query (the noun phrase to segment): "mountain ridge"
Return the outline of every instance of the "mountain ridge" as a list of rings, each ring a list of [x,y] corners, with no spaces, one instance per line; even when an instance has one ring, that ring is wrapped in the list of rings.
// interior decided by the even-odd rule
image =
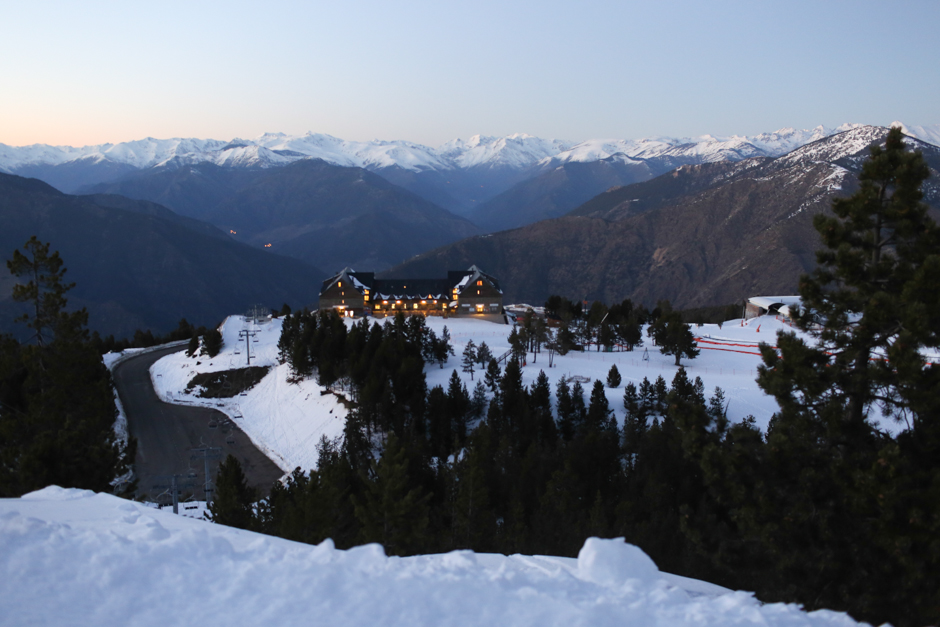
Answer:
[[[753,136],[703,136],[687,138],[649,137],[635,140],[615,139],[592,139],[581,141],[544,139],[521,133],[501,137],[476,135],[467,140],[454,139],[436,148],[401,140],[348,141],[324,134],[308,132],[302,135],[267,133],[253,139],[234,138],[228,141],[196,138],[145,139],[78,147],[37,144],[17,147],[0,144],[0,171],[14,174],[23,167],[57,166],[82,160],[126,165],[138,169],[153,167],[177,157],[189,163],[209,162],[232,167],[275,167],[300,158],[317,157],[335,165],[362,167],[373,170],[396,166],[411,171],[432,170],[444,171],[479,167],[552,168],[553,162],[596,161],[617,153],[645,159],[655,156],[683,156],[709,160],[754,156],[778,156],[802,144],[860,125],[845,124],[832,129],[821,126],[800,130],[786,128]],[[910,127],[924,133],[940,133],[928,127]]]
[[[814,214],[830,210],[832,197],[853,192],[870,140],[882,141],[889,129],[882,127],[860,127],[823,139],[778,158],[757,157],[737,162],[718,162],[687,165],[648,181],[606,191],[564,216],[505,231],[470,238],[424,254],[390,271],[407,279],[475,263],[501,280],[508,301],[540,303],[553,293],[573,298],[617,303],[626,297],[653,307],[659,299],[668,299],[680,308],[722,305],[753,295],[795,292],[799,275],[815,267],[815,252],[819,247],[819,237],[812,225]],[[940,148],[917,140],[907,140],[922,151],[934,174],[924,188],[926,202],[940,208]]]
[[[535,218],[557,217],[613,184],[626,185],[640,180],[633,174],[611,178],[609,173],[598,176],[594,184],[581,177],[561,188],[553,170],[575,163],[601,164],[604,160],[620,160],[622,170],[629,160],[647,165],[651,177],[682,165],[765,156],[781,156],[799,146],[859,125],[845,124],[834,128],[820,126],[810,129],[784,128],[751,136],[741,135],[674,138],[654,136],[638,139],[592,139],[580,141],[541,138],[521,133],[504,136],[475,135],[467,140],[455,139],[436,147],[400,140],[351,141],[312,131],[301,135],[269,132],[252,139],[146,138],[123,143],[78,147],[39,145],[16,147],[0,144],[0,172],[39,178],[70,194],[102,190],[94,186],[119,182],[153,169],[211,165],[244,172],[282,167],[303,159],[319,158],[333,165],[365,169],[489,230],[518,226]],[[512,197],[531,198],[531,204],[519,212],[530,217],[501,220]],[[909,127],[940,142],[940,125],[933,127]],[[493,200],[512,189],[509,199]],[[478,210],[492,201],[496,203],[477,215]],[[486,214],[498,216],[491,221]]]

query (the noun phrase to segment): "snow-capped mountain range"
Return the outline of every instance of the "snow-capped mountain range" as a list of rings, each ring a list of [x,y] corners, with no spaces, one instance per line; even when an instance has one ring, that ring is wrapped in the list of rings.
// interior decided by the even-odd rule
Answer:
[[[427,170],[441,171],[482,167],[520,169],[551,167],[570,162],[592,162],[617,155],[636,160],[660,157],[692,158],[700,162],[742,159],[757,156],[779,156],[808,143],[862,125],[844,124],[835,128],[819,127],[801,130],[786,128],[754,136],[719,137],[708,135],[690,138],[652,137],[634,140],[614,139],[594,139],[578,142],[539,138],[524,134],[496,137],[476,135],[467,140],[456,139],[434,148],[406,141],[347,141],[324,134],[310,133],[297,136],[280,133],[267,133],[254,139],[219,140],[186,138],[162,139],[147,138],[128,142],[79,147],[38,145],[16,147],[0,144],[0,171],[12,173],[29,166],[106,162],[142,169],[171,163],[190,164],[207,162],[226,167],[275,167],[305,158],[319,158],[335,165],[366,168],[372,170],[394,167],[417,172]],[[939,124],[927,127],[917,126],[904,127],[907,133],[928,142],[940,144]]]

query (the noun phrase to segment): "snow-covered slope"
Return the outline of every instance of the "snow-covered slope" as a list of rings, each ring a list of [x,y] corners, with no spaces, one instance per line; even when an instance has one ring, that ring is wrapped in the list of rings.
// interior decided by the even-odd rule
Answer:
[[[840,132],[861,126],[857,124],[845,124],[834,129],[819,126],[806,130],[786,128],[770,133],[765,133],[755,136],[741,136],[719,137],[708,135],[691,138],[652,137],[636,140],[599,139],[584,141],[553,156],[551,163],[584,162],[596,161],[618,154],[637,159],[646,159],[666,157],[693,159],[697,162],[736,161],[758,156],[779,156],[806,144]]]
[[[289,366],[277,364],[277,346],[282,320],[269,320],[257,325],[240,316],[229,316],[222,327],[224,346],[218,356],[210,360],[198,357],[188,358],[183,351],[163,358],[151,367],[151,378],[159,395],[170,403],[210,406],[230,416],[260,450],[287,472],[297,467],[307,470],[317,466],[317,444],[323,436],[332,439],[342,436],[347,410],[334,394],[323,393],[313,378],[289,384]],[[777,330],[793,330],[773,316],[692,328],[699,338],[700,357],[682,362],[690,378],[701,377],[709,396],[720,386],[728,402],[728,417],[735,422],[751,415],[764,430],[778,405],[756,385],[757,368],[761,361],[757,345],[761,342],[775,343]],[[554,391],[560,377],[584,377],[586,381],[605,380],[612,365],[616,364],[624,382],[639,385],[645,377],[652,381],[661,375],[669,385],[677,372],[673,357],[662,355],[655,346],[630,352],[572,352],[554,357],[554,367],[549,369],[545,353],[524,365],[522,375],[524,385],[533,385],[540,371],[545,370]],[[427,326],[440,336],[447,325],[457,357],[451,357],[442,369],[432,364],[426,366],[428,389],[438,385],[446,388],[454,370],[470,391],[475,384],[470,375],[462,370],[458,361],[470,339],[478,346],[485,342],[497,356],[508,351],[511,326],[476,319],[428,317]],[[246,367],[245,342],[239,342],[240,330],[257,331],[251,350],[251,365],[272,367],[263,380],[246,394],[226,399],[205,399],[184,390],[196,372],[213,372]],[[624,419],[623,386],[604,389],[610,406],[621,425]],[[902,426],[885,420],[881,427],[896,433]],[[940,360],[940,356],[929,355],[930,360]],[[583,386],[589,392],[592,383]]]
[[[507,137],[487,137],[476,134],[467,141],[456,139],[439,147],[436,151],[456,168],[468,168],[482,166],[496,167],[505,166],[516,169],[525,169],[543,160],[554,156],[567,149],[572,143],[553,139],[541,139],[525,134],[515,134]]]
[[[846,627],[857,624],[845,614],[829,611],[804,612],[796,605],[762,604],[750,594],[663,573],[639,548],[617,540],[587,539],[577,559],[537,556],[478,554],[468,551],[403,558],[386,557],[381,546],[372,544],[341,552],[330,540],[311,546],[162,512],[109,495],[52,486],[17,499],[0,499],[0,622],[9,625],[129,625],[162,627],[166,625],[341,625],[347,627],[380,625],[416,627],[444,625],[565,625],[725,626],[734,625]]]
[[[151,369],[151,378],[159,395],[170,403],[212,407],[228,414],[249,437],[253,444],[287,473],[298,467],[305,469],[315,468],[317,459],[316,446],[323,436],[331,440],[342,435],[347,411],[334,394],[321,395],[321,389],[313,378],[296,383],[288,383],[289,365],[277,363],[277,344],[281,330],[281,320],[268,320],[257,325],[241,316],[229,316],[221,326],[224,348],[215,358],[189,357],[183,352],[172,354],[156,362]],[[243,396],[218,399],[200,398],[197,391],[185,392],[188,383],[197,372],[215,372],[246,367],[248,355],[244,341],[239,340],[241,330],[256,332],[251,348],[251,366],[272,368],[262,381]]]
[[[834,129],[821,127],[805,130],[786,128],[754,136],[717,137],[709,135],[691,138],[653,137],[635,140],[617,139],[594,139],[581,142],[570,142],[518,134],[502,137],[473,136],[467,141],[456,139],[436,148],[405,141],[387,141],[355,142],[315,133],[293,136],[280,133],[266,133],[254,139],[234,139],[230,142],[202,139],[159,139],[149,138],[116,144],[78,147],[38,145],[16,147],[0,144],[0,169],[11,173],[27,166],[64,164],[82,159],[103,160],[144,169],[176,159],[184,163],[208,162],[230,167],[269,167],[281,165],[303,158],[319,158],[336,165],[377,169],[397,167],[413,171],[431,170],[442,171],[483,167],[518,170],[574,161],[591,162],[618,154],[637,159],[668,157],[692,159],[698,161],[737,160],[755,156],[779,156],[805,144],[861,125],[847,124]],[[940,141],[940,124],[933,127],[910,127],[926,141]]]
[[[905,134],[936,146],[940,146],[940,124],[935,124],[924,126],[908,126],[898,121],[894,121],[890,126],[901,126]]]
[[[228,142],[213,140],[190,139],[162,139],[147,138],[118,144],[106,144],[80,147],[37,145],[14,147],[0,144],[0,166],[10,171],[29,165],[57,165],[81,159],[105,160],[130,165],[137,168],[149,167],[176,157],[199,157],[203,160],[210,160],[210,156],[222,151]]]
[[[775,163],[775,168],[786,167],[794,164],[822,162],[833,163],[846,157],[862,153],[867,155],[866,148],[876,141],[881,140],[886,136],[888,130],[884,127],[868,126],[857,126],[825,141],[816,141],[806,144],[778,159]]]

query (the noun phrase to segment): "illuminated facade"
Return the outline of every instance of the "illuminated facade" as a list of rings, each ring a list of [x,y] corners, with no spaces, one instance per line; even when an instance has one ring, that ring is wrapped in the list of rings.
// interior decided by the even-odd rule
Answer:
[[[463,315],[498,314],[502,312],[503,294],[496,279],[474,266],[464,271],[449,271],[445,279],[376,279],[374,273],[356,272],[349,267],[323,282],[319,298],[319,309],[333,308],[348,316],[374,315],[385,316],[402,311],[406,313],[420,313],[424,315]]]

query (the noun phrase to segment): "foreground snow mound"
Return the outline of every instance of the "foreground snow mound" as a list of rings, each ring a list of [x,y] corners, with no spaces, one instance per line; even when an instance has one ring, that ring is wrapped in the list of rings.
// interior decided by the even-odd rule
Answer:
[[[329,540],[315,547],[176,516],[108,495],[51,487],[19,499],[0,500],[0,614],[5,624],[106,625],[172,625],[305,624],[354,626],[491,625],[855,625],[847,615],[830,612],[805,613],[794,605],[762,605],[749,594],[663,574],[641,550],[617,540],[588,539],[578,559],[477,554],[465,551],[408,558],[387,557],[380,545],[368,545],[345,551],[337,550]]]
[[[580,575],[587,580],[601,585],[613,587],[621,586],[630,579],[642,581],[654,581],[660,578],[657,566],[639,547],[625,543],[623,538],[612,540],[605,540],[597,538],[588,538],[578,555],[578,567]]]

